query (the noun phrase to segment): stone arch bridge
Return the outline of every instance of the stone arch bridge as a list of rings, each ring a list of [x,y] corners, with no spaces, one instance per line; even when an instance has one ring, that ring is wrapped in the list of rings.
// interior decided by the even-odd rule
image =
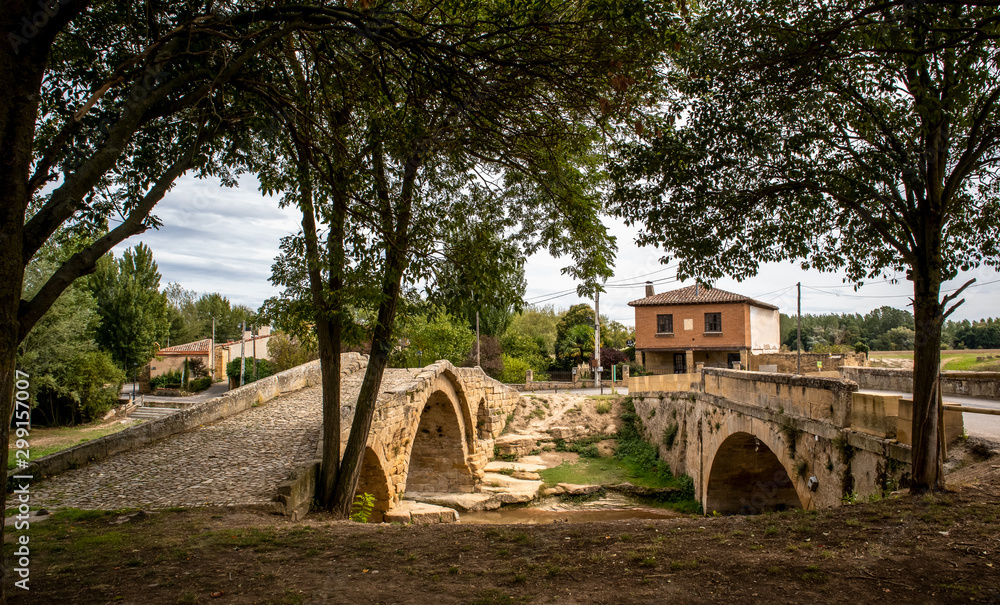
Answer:
[[[365,450],[357,493],[371,493],[375,498],[372,520],[378,521],[398,505],[406,492],[471,493],[479,491],[486,465],[493,456],[495,441],[505,426],[507,417],[517,406],[519,391],[489,377],[479,368],[460,368],[442,360],[416,371],[387,369],[383,382],[393,385],[380,394]],[[322,443],[317,449],[317,459],[298,469],[291,479],[280,486],[277,498],[289,514],[303,514],[314,495]],[[341,408],[341,453],[346,446],[355,410],[355,401],[350,401]]]
[[[867,498],[901,486],[908,480],[910,455],[909,432],[911,402],[896,396],[859,394],[857,382],[835,378],[802,376],[705,368],[701,373],[670,376],[633,378],[629,389],[647,439],[658,446],[661,458],[676,472],[684,472],[693,478],[697,495],[707,513],[751,513],[789,508],[815,509],[837,506],[847,498]],[[951,436],[962,435],[961,413],[945,413],[946,430]]]

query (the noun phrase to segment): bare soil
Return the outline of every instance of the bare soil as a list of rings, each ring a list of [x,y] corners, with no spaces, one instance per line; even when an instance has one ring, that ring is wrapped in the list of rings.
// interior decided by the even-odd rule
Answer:
[[[254,510],[209,508],[152,512],[61,512],[23,532],[8,531],[5,551],[11,569],[15,539],[24,532],[31,538],[30,592],[8,587],[11,603],[320,603],[477,604],[512,603],[810,603],[846,600],[852,603],[1000,603],[1000,457],[994,455],[949,474],[951,492],[921,497],[904,493],[879,501],[817,512],[798,511],[747,517],[708,517],[535,525],[471,525],[397,526],[334,521],[319,512],[299,522]]]
[[[572,393],[537,393],[523,395],[504,433],[522,434],[543,433],[554,427],[583,427],[588,435],[616,433],[621,414],[620,397],[604,396],[591,396]],[[599,406],[607,411],[598,412]]]

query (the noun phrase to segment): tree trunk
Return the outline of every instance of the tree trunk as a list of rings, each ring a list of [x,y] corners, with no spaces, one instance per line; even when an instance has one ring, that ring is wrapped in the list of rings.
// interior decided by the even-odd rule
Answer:
[[[307,270],[315,318],[320,363],[323,406],[323,446],[319,492],[319,499],[326,507],[332,505],[340,454],[340,377],[341,367],[339,330],[331,324],[330,311],[322,277],[314,198],[314,192],[310,165],[307,159],[307,151],[302,143],[296,140],[300,192],[299,205],[302,216],[303,237],[305,242]]]
[[[334,214],[328,238],[330,296],[328,325],[329,335],[326,355],[333,357],[330,363],[324,365],[324,371],[328,368],[333,375],[329,380],[324,376],[323,438],[324,442],[322,469],[321,494],[323,505],[331,511],[334,505],[340,459],[340,434],[341,430],[340,417],[342,404],[341,395],[341,354],[344,322],[341,292],[343,285],[342,270],[344,258],[345,212],[340,203],[335,203]],[[321,349],[321,360],[324,353]]]
[[[0,97],[0,406],[2,410],[0,436],[4,450],[0,456],[2,485],[7,487],[7,466],[10,423],[14,410],[17,347],[24,334],[20,334],[19,312],[25,264],[23,256],[23,229],[29,196],[28,183],[40,86],[50,38],[48,33],[33,40],[33,44],[22,46],[17,54],[8,50],[0,54],[0,88],[5,92]],[[5,32],[20,31],[18,6],[5,6],[1,21]],[[5,603],[7,581],[5,557],[0,556],[0,604]],[[0,544],[4,543],[5,528],[0,525]]]
[[[941,328],[943,319],[943,309],[939,300],[941,280],[940,257],[938,253],[933,255],[922,255],[913,269],[915,330],[913,381],[912,447],[911,454],[912,474],[911,493],[918,493],[944,489],[943,454],[941,447],[942,416],[939,394]]]
[[[398,302],[401,291],[401,281],[405,268],[406,252],[399,251],[387,257],[387,264],[377,322],[372,339],[372,347],[364,380],[358,397],[351,429],[342,460],[332,512],[337,516],[345,518],[349,516],[360,474],[364,453],[371,427],[383,376],[392,348],[391,336]]]
[[[415,151],[406,162],[396,213],[392,213],[388,183],[383,165],[381,145],[377,145],[374,153],[377,188],[381,204],[384,239],[385,269],[377,319],[372,338],[372,347],[364,380],[358,397],[351,429],[339,472],[333,513],[345,519],[349,516],[359,478],[364,455],[384,372],[393,346],[391,340],[396,311],[401,293],[401,282],[407,267],[413,191],[416,175],[421,164],[419,151]]]

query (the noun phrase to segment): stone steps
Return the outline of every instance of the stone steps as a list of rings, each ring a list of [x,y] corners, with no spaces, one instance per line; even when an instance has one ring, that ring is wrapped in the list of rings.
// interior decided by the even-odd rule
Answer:
[[[179,412],[181,409],[173,408],[165,408],[157,407],[143,406],[138,408],[128,416],[131,418],[140,419],[156,419],[171,415]]]

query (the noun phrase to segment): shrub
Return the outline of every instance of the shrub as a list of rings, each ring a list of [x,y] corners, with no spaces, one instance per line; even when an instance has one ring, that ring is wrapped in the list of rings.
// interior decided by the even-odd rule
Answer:
[[[172,370],[158,376],[154,377],[150,380],[150,384],[153,389],[166,388],[179,388],[181,385],[181,372],[178,370]]]
[[[498,379],[501,382],[511,384],[520,384],[525,382],[526,373],[531,367],[528,362],[520,358],[512,357],[502,354],[502,370]]]
[[[189,381],[188,390],[194,392],[198,392],[206,389],[211,386],[212,382],[211,378],[206,376]]]
[[[276,372],[273,364],[267,360],[258,358],[257,363],[256,379],[258,380],[270,376]],[[238,380],[240,376],[241,358],[238,357],[230,361],[226,367],[226,373],[229,378],[234,378]],[[244,375],[244,385],[254,381],[254,358],[248,357],[245,362]]]

